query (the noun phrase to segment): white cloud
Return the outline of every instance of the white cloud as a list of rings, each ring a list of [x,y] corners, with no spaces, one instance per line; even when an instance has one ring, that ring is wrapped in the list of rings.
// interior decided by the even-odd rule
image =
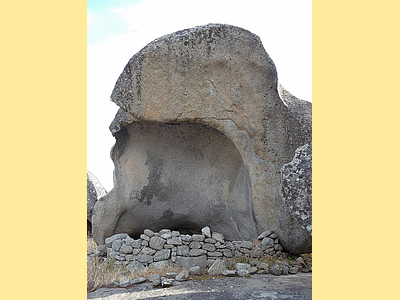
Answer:
[[[93,15],[87,14],[87,22],[88,24],[93,23],[94,19]]]
[[[88,30],[92,29],[95,25],[95,16],[91,14],[87,14],[87,28]]]

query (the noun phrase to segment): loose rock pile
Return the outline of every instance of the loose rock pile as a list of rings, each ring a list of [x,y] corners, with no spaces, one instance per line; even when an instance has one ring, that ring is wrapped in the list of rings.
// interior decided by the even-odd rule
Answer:
[[[185,280],[190,275],[197,275],[204,274],[205,269],[209,275],[240,276],[247,276],[255,273],[280,275],[295,274],[300,271],[309,272],[301,257],[291,264],[284,262],[275,263],[269,270],[269,265],[256,259],[274,255],[287,256],[279,242],[279,238],[275,233],[268,231],[263,232],[254,242],[246,241],[225,241],[222,234],[215,232],[213,233],[208,226],[203,228],[201,234],[185,235],[166,229],[156,232],[147,229],[141,234],[140,238],[135,240],[125,233],[113,235],[105,240],[105,245],[98,246],[95,255],[105,257],[105,260],[115,260],[117,265],[125,265],[127,269],[134,273],[141,271],[146,271],[150,268],[158,270],[164,270],[171,266],[176,266],[185,270],[173,277],[176,280]],[[249,263],[236,263],[233,270],[227,270],[226,259],[239,257],[248,258]]]

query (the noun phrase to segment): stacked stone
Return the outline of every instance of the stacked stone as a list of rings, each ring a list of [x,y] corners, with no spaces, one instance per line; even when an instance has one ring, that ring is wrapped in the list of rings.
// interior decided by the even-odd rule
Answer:
[[[219,258],[228,258],[242,256],[257,258],[267,255],[271,255],[284,249],[279,243],[277,235],[268,231],[262,233],[257,239],[252,242],[246,241],[225,241],[223,234],[216,232],[212,232],[208,226],[203,228],[201,234],[185,235],[181,234],[177,231],[173,231],[166,229],[156,232],[147,229],[141,234],[139,239],[134,239],[125,233],[117,234],[110,237],[105,240],[105,245],[99,246],[97,250],[97,255],[106,255],[108,259],[113,259],[118,264],[126,265],[136,271],[144,270],[149,267],[161,270],[166,268],[170,265],[174,264],[185,269],[198,266],[203,270],[210,266]]]
[[[299,272],[307,273],[312,271],[311,267],[307,268],[306,265],[300,256],[296,261],[289,263],[285,261],[278,261],[270,267],[267,263],[262,262],[258,261],[251,261],[250,264],[242,263],[235,263],[235,270],[222,270],[221,274],[227,276],[239,276],[243,277],[255,274],[270,274],[278,276],[283,275],[295,274]]]
[[[252,242],[248,241],[233,241],[232,243],[234,247],[234,256],[237,257],[242,256],[254,258],[260,258],[267,255],[271,256],[281,252],[283,248],[279,241],[278,235],[270,231],[265,231],[259,235],[257,239]]]

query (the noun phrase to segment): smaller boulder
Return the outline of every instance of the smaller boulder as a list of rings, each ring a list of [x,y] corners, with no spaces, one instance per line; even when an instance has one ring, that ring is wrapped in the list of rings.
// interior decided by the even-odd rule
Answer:
[[[270,235],[272,232],[267,230],[267,231],[262,232],[257,238],[258,240],[262,240]]]
[[[152,274],[148,276],[147,279],[152,283],[153,287],[156,287],[160,285],[161,284],[161,280],[159,275],[157,274]]]
[[[302,257],[298,257],[296,260],[297,263],[301,265],[304,264],[305,264],[304,259]]]
[[[94,174],[87,170],[87,218],[88,222],[92,223],[92,217],[93,209],[97,201],[102,197],[108,193],[99,181]]]
[[[155,253],[154,257],[154,261],[156,262],[165,260],[169,259],[171,251],[170,249],[163,249]]]
[[[252,267],[248,269],[250,275],[255,274],[258,270],[258,268],[256,267]]]
[[[204,236],[208,238],[211,238],[211,231],[209,227],[207,226],[205,227],[201,230],[201,231]]]
[[[149,245],[149,246],[154,249],[157,250],[161,250],[166,242],[166,240],[160,237],[154,236],[150,238]]]
[[[199,275],[201,274],[201,270],[200,266],[193,266],[195,267],[191,267],[188,271],[190,275]]]
[[[120,253],[125,254],[131,254],[133,250],[134,249],[130,246],[126,245],[122,245],[119,251]]]
[[[262,250],[259,246],[257,246],[253,248],[250,252],[250,256],[254,258],[258,258],[263,256],[264,254],[263,248]]]
[[[149,237],[150,237],[150,238],[154,236],[156,234],[154,232],[148,229],[145,229],[143,233]]]
[[[266,239],[265,237],[259,245],[259,248],[263,250],[270,249],[268,248],[273,248],[275,244],[273,239],[272,239],[268,237],[266,237]]]
[[[172,245],[182,245],[182,239],[178,236],[173,237],[175,236],[172,237],[167,240],[167,244]]]
[[[147,269],[143,264],[138,261],[133,261],[129,264],[128,264],[126,268],[133,273],[139,272],[141,271],[145,271]]]
[[[150,237],[148,235],[142,234],[140,236],[141,239],[146,241],[149,242],[150,241]]]
[[[222,242],[220,243],[224,243],[224,235],[220,233],[214,232],[213,232],[211,237],[217,241]]]
[[[129,278],[125,278],[119,283],[118,287],[125,288],[131,285],[131,282]]]
[[[121,271],[123,272],[119,272],[116,277],[116,281],[120,283],[121,283],[126,280],[130,281],[129,276],[130,278],[130,274],[129,271]]]
[[[207,251],[202,249],[191,249],[188,254],[188,255],[192,257],[195,256],[199,256],[203,255],[207,253]]]
[[[208,274],[211,275],[218,275],[222,274],[225,269],[226,271],[226,267],[225,262],[223,259],[217,259],[211,266],[208,270]]]
[[[184,281],[188,279],[189,277],[189,272],[186,270],[184,270],[178,274],[175,278],[176,281]]]
[[[223,276],[230,277],[234,277],[236,274],[236,270],[227,270],[227,269],[223,271],[222,274]]]
[[[289,267],[285,266],[283,266],[281,270],[281,275],[288,275],[289,273]]]
[[[192,236],[187,234],[185,236],[184,234],[181,238],[183,242],[192,242]]]
[[[181,246],[178,246],[177,249],[176,254],[182,256],[187,256],[190,250],[189,246],[185,245]]]
[[[274,264],[271,268],[270,273],[277,276],[281,275],[281,269],[279,265],[278,264]]]
[[[164,288],[172,286],[174,282],[174,279],[162,277],[161,280],[161,287]]]
[[[269,238],[274,239],[278,238],[278,235],[276,233],[272,233],[269,237]]]
[[[205,237],[205,235],[201,234],[202,235],[195,234],[193,235],[192,236],[192,241],[195,241],[200,242],[204,241]]]
[[[112,243],[112,250],[113,250],[117,252],[119,251],[123,244],[121,240],[114,240]]]
[[[244,248],[250,250],[253,248],[253,243],[250,241],[243,241],[240,246],[242,248]]]
[[[168,260],[162,260],[164,261],[159,261],[151,263],[149,266],[151,268],[157,270],[164,270],[168,268],[169,267],[169,263]]]
[[[179,237],[180,236],[180,232],[178,231],[172,231],[171,233],[172,237]]]
[[[161,235],[166,234],[171,234],[171,230],[169,229],[163,229],[159,231],[160,236]]]
[[[112,241],[125,239],[130,236],[129,235],[125,233],[119,233],[121,234],[116,234],[110,237],[105,239],[105,244],[107,247],[112,246],[110,245],[114,242]]]
[[[266,263],[262,262],[256,266],[260,269],[268,271],[269,267],[270,266]]]
[[[154,255],[157,251],[153,249],[148,247],[144,247],[141,251],[140,254],[146,255],[150,255],[150,256]]]
[[[131,280],[131,284],[139,284],[147,281],[147,278],[143,277],[141,277]]]
[[[165,275],[165,277],[170,278],[177,278],[175,277],[179,274],[175,272],[167,272]]]
[[[236,271],[238,276],[243,277],[245,277],[250,276],[250,272],[248,270],[244,269],[240,269]]]
[[[246,270],[250,269],[251,265],[250,264],[242,263],[236,263],[235,266],[235,268],[237,271],[242,269]]]

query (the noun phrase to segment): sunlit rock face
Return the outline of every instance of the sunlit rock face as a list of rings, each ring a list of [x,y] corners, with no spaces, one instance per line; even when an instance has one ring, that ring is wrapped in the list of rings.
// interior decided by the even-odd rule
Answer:
[[[109,128],[116,139],[111,155],[115,165],[113,190],[96,203],[93,218],[93,231],[96,242],[103,245],[105,238],[123,231],[135,237],[146,228],[156,230],[168,228],[195,233],[207,224],[214,231],[221,232],[229,240],[250,240],[265,230],[276,231],[287,251],[295,253],[311,251],[311,235],[291,214],[289,207],[282,198],[281,185],[281,167],[292,161],[297,148],[311,141],[311,103],[295,98],[278,84],[275,66],[257,36],[246,30],[228,25],[210,24],[173,33],[153,41],[131,58],[117,81],[111,99],[121,107]]]
[[[87,230],[89,234],[91,234],[92,228],[92,213],[94,206],[98,200],[100,198],[106,194],[107,193],[105,189],[94,174],[87,170]]]

